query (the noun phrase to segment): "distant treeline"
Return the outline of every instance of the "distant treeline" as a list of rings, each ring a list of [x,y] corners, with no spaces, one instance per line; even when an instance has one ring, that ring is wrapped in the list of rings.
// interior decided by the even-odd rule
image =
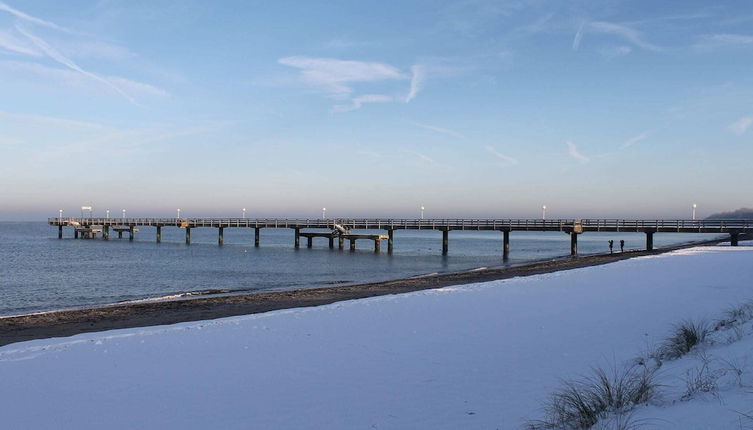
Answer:
[[[736,210],[728,212],[724,212],[713,214],[705,219],[711,220],[718,219],[753,219],[753,209],[749,208],[741,208]]]

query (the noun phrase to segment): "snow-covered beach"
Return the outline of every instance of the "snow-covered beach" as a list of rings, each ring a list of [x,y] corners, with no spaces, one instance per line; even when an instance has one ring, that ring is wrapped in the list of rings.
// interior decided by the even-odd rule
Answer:
[[[753,248],[713,246],[696,248],[555,273],[336,303],[324,306],[148,328],[119,330],[18,343],[0,347],[0,409],[4,428],[247,428],[274,429],[301,428],[353,429],[444,428],[514,429],[542,416],[542,406],[563,381],[587,374],[592,367],[623,366],[664,340],[676,322],[686,319],[719,319],[729,307],[753,299]],[[654,405],[638,407],[633,414],[652,428],[744,428],[752,397],[741,385],[753,384],[753,334],[748,323],[738,341],[705,346],[707,359],[733,361],[742,372],[737,385],[721,377],[718,392],[682,399],[686,372],[696,368],[698,357],[689,356],[664,364],[657,377],[666,388]]]

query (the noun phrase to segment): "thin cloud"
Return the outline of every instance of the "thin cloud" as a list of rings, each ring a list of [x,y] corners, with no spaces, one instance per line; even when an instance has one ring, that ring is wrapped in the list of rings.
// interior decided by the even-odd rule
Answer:
[[[693,46],[698,49],[709,49],[725,47],[732,47],[739,46],[737,47],[753,46],[753,36],[749,35],[733,34],[708,34],[700,36],[698,42]]]
[[[426,77],[426,68],[421,65],[415,65],[411,67],[412,76],[411,79],[409,92],[405,99],[405,102],[408,103],[415,98],[419,91],[423,89]]]
[[[579,49],[583,35],[585,24],[581,24],[578,29],[574,37],[572,45],[572,48],[575,52]]]
[[[63,55],[39,37],[35,36],[22,28],[22,27],[16,24],[16,29],[25,36],[38,48],[45,54],[52,59],[65,66],[90,78],[101,82],[108,86],[124,97],[133,104],[137,105],[136,100],[116,85],[107,79],[96,74],[83,69],[74,62]]]
[[[573,142],[569,140],[565,142],[568,148],[568,152],[570,156],[578,161],[582,164],[587,164],[590,160],[590,158],[584,155],[579,152],[576,146]]]
[[[448,165],[443,164],[428,156],[424,154],[415,151],[407,150],[402,150],[401,152],[411,155],[417,158],[422,166],[443,169],[451,169]]]
[[[27,14],[11,7],[4,2],[0,2],[0,11],[4,11],[11,14],[18,18],[31,23],[42,26],[58,30],[64,32],[69,33],[73,33],[72,31],[66,28],[57,25],[53,23]]]
[[[503,154],[495,150],[492,146],[488,145],[486,147],[485,145],[485,150],[496,157],[504,162],[505,164],[510,165],[515,165],[520,164],[518,160],[512,157]]]
[[[588,26],[589,31],[606,34],[611,34],[619,37],[640,48],[655,52],[662,51],[662,48],[656,45],[650,43],[644,40],[642,33],[630,27],[624,25],[601,21],[591,22]]]
[[[0,30],[0,48],[13,53],[26,55],[36,57],[40,57],[44,55],[41,52],[27,42],[22,40],[10,33]]]
[[[457,132],[450,129],[444,128],[439,127],[428,124],[416,122],[412,122],[413,125],[439,133],[462,139],[464,139],[467,137]]]
[[[747,132],[747,131],[753,124],[753,115],[751,116],[743,117],[738,120],[730,125],[729,128],[734,134],[741,135]]]
[[[377,94],[367,94],[358,96],[351,99],[351,103],[346,105],[337,105],[333,106],[332,111],[336,113],[348,112],[359,109],[365,104],[370,103],[384,103],[393,102],[396,100],[393,96]]]
[[[629,139],[619,148],[624,149],[625,149],[630,147],[646,139],[648,135],[647,131],[642,133]]]
[[[317,88],[335,96],[344,97],[350,95],[353,91],[352,84],[360,82],[373,82],[385,80],[392,80],[407,79],[408,77],[398,69],[388,64],[375,62],[367,62],[329,58],[318,58],[298,56],[279,58],[278,63],[300,70],[300,78],[306,84]]]
[[[632,48],[628,46],[615,46],[613,47],[607,47],[599,49],[599,54],[606,58],[610,59],[619,57],[630,54],[632,52]]]

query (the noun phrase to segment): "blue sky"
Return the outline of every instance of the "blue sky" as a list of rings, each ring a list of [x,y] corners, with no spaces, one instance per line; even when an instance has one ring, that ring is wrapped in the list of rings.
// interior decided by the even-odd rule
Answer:
[[[93,205],[96,213],[125,209],[133,216],[172,215],[178,207],[185,216],[239,216],[244,206],[249,216],[319,216],[324,206],[331,216],[416,216],[422,204],[428,217],[537,217],[545,203],[548,217],[689,217],[691,204],[697,203],[699,216],[753,204],[753,3],[746,1],[391,1],[377,2],[335,1],[70,1],[0,0],[0,219],[39,219],[57,214],[58,208],[75,215],[81,205]]]

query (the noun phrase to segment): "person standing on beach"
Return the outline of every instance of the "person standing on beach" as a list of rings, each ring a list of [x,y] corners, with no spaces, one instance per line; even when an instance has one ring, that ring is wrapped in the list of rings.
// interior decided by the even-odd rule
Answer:
[[[609,240],[608,242],[610,254],[613,253],[613,246],[614,242],[613,240]]]
[[[624,240],[620,240],[620,248],[621,252],[624,252],[624,246],[625,242]]]

